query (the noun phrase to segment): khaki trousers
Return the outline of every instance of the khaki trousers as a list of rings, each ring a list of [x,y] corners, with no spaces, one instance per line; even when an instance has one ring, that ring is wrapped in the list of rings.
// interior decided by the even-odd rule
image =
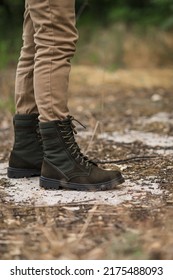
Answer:
[[[69,114],[68,107],[68,88],[70,68],[70,61],[74,54],[78,35],[75,25],[75,0],[26,0],[24,17],[23,32],[23,44],[16,72],[15,93],[16,109],[16,113],[21,114],[26,114],[39,113],[39,117],[42,122],[55,120],[64,118]]]

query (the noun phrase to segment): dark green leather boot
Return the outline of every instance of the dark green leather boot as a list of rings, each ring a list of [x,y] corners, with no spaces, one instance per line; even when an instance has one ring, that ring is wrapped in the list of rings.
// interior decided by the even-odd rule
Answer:
[[[38,114],[16,114],[13,119],[14,129],[14,145],[10,155],[9,162],[9,166],[7,172],[8,178],[18,178],[35,176],[39,176],[41,172],[41,168],[43,157],[43,152],[41,136],[39,133],[39,127]]]
[[[100,169],[94,162],[90,161],[87,157],[82,154],[78,145],[75,141],[74,135],[75,129],[75,125],[71,122],[75,119],[70,116],[63,120],[53,121],[44,123],[40,123],[40,131],[42,136],[44,153],[44,157],[41,174],[40,181],[40,186],[49,189],[56,189],[63,188],[80,191],[107,190],[115,188],[118,185],[124,182],[124,179],[119,171],[109,171]]]

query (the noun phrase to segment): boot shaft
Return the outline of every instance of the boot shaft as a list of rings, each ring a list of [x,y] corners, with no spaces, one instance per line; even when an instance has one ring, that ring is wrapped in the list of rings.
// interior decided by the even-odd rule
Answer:
[[[41,136],[39,132],[39,127],[38,114],[30,114],[32,115],[24,114],[16,114],[13,119],[14,129],[14,142],[12,150],[10,155],[9,162],[9,168],[17,169],[16,172],[18,172],[18,169],[27,169],[25,170],[36,169],[41,170],[41,167],[43,159],[43,152]],[[16,177],[18,176],[17,174]]]
[[[85,166],[80,163],[84,163],[80,149],[77,144],[75,140],[74,134],[75,128],[74,124],[72,123],[72,119],[70,116],[65,119],[61,121],[53,121],[45,123],[40,123],[40,130],[42,137],[43,142],[44,158],[49,160],[51,163],[60,168],[63,173],[67,173],[75,168],[77,172],[82,170],[85,171]]]
[[[33,114],[29,115],[25,114],[16,114],[13,119],[14,133],[14,148],[16,149],[20,149],[20,151],[23,147],[27,147],[28,145],[32,145],[32,143],[38,142],[39,134],[39,127],[38,114]]]

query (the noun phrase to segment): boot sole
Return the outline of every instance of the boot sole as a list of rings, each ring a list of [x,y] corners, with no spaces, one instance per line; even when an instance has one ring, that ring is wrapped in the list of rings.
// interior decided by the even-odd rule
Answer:
[[[113,180],[107,182],[95,184],[86,184],[70,183],[58,180],[46,178],[46,177],[41,176],[40,179],[40,187],[42,187],[46,189],[54,189],[59,190],[57,189],[63,188],[72,190],[83,191],[101,191],[115,189],[116,186],[125,182],[124,178],[121,176]]]
[[[7,172],[8,179],[9,178],[22,178],[26,177],[27,178],[36,176],[40,176],[41,172],[41,171],[34,169],[24,169],[16,168],[8,167]]]

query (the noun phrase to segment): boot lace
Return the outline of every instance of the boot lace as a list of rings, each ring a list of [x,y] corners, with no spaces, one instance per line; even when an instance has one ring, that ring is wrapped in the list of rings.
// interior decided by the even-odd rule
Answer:
[[[95,166],[96,164],[85,155],[82,153],[76,141],[75,140],[74,134],[77,134],[76,127],[73,122],[74,121],[75,121],[79,124],[84,128],[86,129],[86,127],[79,121],[73,117],[71,116],[69,116],[70,125],[70,129],[68,124],[60,124],[61,128],[61,132],[65,134],[62,136],[69,148],[72,152],[71,153],[75,158],[77,161],[79,158],[81,166],[82,165],[86,165],[84,166],[88,167],[94,164]]]

